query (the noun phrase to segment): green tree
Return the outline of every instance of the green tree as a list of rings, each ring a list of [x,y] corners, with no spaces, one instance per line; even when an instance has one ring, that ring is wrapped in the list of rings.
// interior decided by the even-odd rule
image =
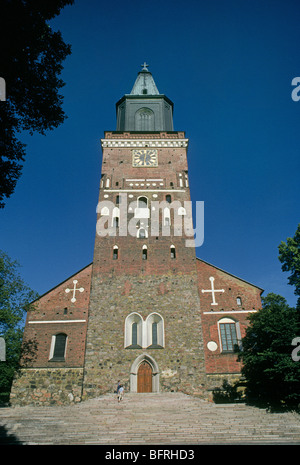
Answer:
[[[289,307],[285,299],[279,295],[271,293],[262,299],[263,305],[262,309],[249,317],[250,324],[243,339],[243,350],[238,357],[243,363],[242,374],[246,377],[247,395],[250,400],[254,400],[272,405],[282,403],[289,405],[297,405],[300,401],[300,363],[293,360],[291,355],[294,348],[291,344],[293,339],[300,334],[300,328],[299,313],[296,309]]]
[[[21,355],[26,364],[34,355],[35,345],[35,341],[29,341],[26,345],[22,347],[22,340],[24,321],[26,312],[33,307],[29,304],[37,298],[37,294],[26,285],[21,278],[18,271],[19,266],[17,262],[10,259],[4,252],[0,251],[0,336],[4,338],[6,345],[6,361],[0,362],[0,401],[8,400],[11,385],[15,371],[19,369],[19,362]]]
[[[46,130],[53,129],[62,123],[66,117],[62,107],[63,96],[58,91],[64,86],[64,82],[59,77],[62,70],[62,62],[71,52],[70,45],[64,43],[60,31],[53,31],[48,22],[60,13],[60,10],[69,4],[73,4],[75,0],[53,0],[49,1],[33,0],[1,0],[1,24],[0,33],[1,53],[0,76],[6,80],[6,102],[0,102],[0,208],[4,206],[4,200],[13,193],[16,183],[20,175],[25,157],[25,144],[19,141],[17,134],[22,130],[28,130],[31,134],[36,131],[44,135]]]
[[[282,241],[278,248],[279,248],[279,259],[282,264],[282,270],[286,272],[288,271],[291,272],[290,276],[288,277],[288,281],[290,285],[295,286],[295,295],[300,296],[300,222],[293,238],[288,238],[286,243]],[[300,310],[300,298],[299,296],[297,304],[298,309]]]

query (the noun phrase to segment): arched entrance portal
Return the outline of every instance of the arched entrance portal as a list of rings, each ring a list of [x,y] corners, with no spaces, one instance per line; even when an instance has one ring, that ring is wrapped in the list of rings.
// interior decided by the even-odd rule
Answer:
[[[137,377],[137,392],[152,392],[152,369],[149,363],[145,360],[139,365]]]
[[[142,354],[136,358],[131,367],[130,376],[130,392],[159,392],[159,370],[158,366],[156,362],[150,355],[146,354]]]

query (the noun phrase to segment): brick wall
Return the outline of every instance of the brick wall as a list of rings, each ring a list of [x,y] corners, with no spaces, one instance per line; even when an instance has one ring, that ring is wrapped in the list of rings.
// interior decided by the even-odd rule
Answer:
[[[119,378],[130,388],[130,379],[135,361],[141,356],[148,356],[153,359],[158,367],[160,379],[159,390],[181,390],[185,392],[201,394],[204,390],[205,378],[201,322],[197,278],[195,250],[185,246],[186,236],[177,236],[172,233],[173,219],[173,212],[171,212],[171,236],[162,236],[162,214],[159,219],[160,227],[157,235],[140,238],[129,236],[102,237],[96,234],[85,363],[84,397],[95,396],[114,388]],[[145,134],[137,133],[115,133],[106,133],[103,149],[102,182],[100,192],[99,201],[107,200],[115,202],[117,194],[126,192],[129,201],[137,201],[139,196],[147,196],[151,216],[153,206],[150,202],[166,200],[166,195],[171,195],[171,201],[177,200],[182,203],[190,200],[187,174],[186,141],[182,132]],[[133,349],[124,347],[125,319],[133,312],[139,313],[144,321],[152,312],[157,312],[164,321],[165,343],[163,348],[149,348]],[[149,141],[149,148],[157,147],[158,155],[158,167],[146,167],[138,168],[132,166],[132,150],[137,139]],[[113,247],[118,246],[118,260],[113,260]],[[142,255],[143,246],[147,246],[147,260],[143,260]],[[170,245],[175,246],[176,258],[171,258]],[[148,232],[151,227],[151,218],[148,223]],[[129,219],[135,214],[133,210]],[[99,211],[98,220],[102,216]]]
[[[37,345],[36,349],[32,355],[32,360],[28,365],[34,367],[82,367],[84,360],[84,352],[88,314],[88,309],[90,293],[90,285],[92,265],[89,265],[79,272],[42,296],[35,304],[35,310],[28,312],[24,331],[23,344],[25,345],[27,341],[36,341]],[[65,333],[67,337],[65,361],[51,361],[50,356],[50,352],[52,336],[59,333]],[[72,302],[74,284],[74,280],[78,281],[76,288],[84,288],[83,292],[76,291],[75,295],[76,301]],[[72,289],[69,293],[64,292],[67,289]]]
[[[126,193],[127,210],[131,202],[136,202],[139,196],[146,196],[151,217],[148,222],[148,237],[138,238],[129,234],[120,237],[120,230],[116,229],[116,235],[101,236],[96,232],[93,264],[86,267],[44,295],[37,301],[35,310],[27,314],[24,341],[36,341],[37,345],[34,357],[14,382],[11,397],[13,403],[67,403],[79,400],[82,391],[84,399],[114,390],[118,380],[122,380],[127,390],[133,387],[135,364],[142,358],[153,362],[155,368],[156,390],[179,391],[203,396],[206,388],[220,383],[223,377],[238,376],[241,369],[236,353],[225,353],[222,349],[219,326],[220,320],[226,318],[235,323],[241,338],[245,334],[248,314],[261,308],[261,289],[195,257],[195,248],[186,247],[186,234],[179,236],[174,233],[174,213],[171,209],[170,235],[162,236],[163,213],[158,214],[159,228],[157,234],[151,236],[154,202],[163,202],[170,195],[169,202],[178,201],[183,207],[185,201],[190,201],[187,173],[186,140],[183,132],[163,132],[150,134],[107,132],[103,144],[103,161],[99,202],[109,201],[117,205],[117,195]],[[159,314],[164,324],[164,345],[158,348],[150,347],[130,348],[125,345],[125,320],[134,311],[145,321],[151,313]],[[150,168],[137,168],[132,166],[132,150],[137,140],[157,147],[159,166]],[[67,335],[65,359],[58,361],[51,360],[51,341],[59,332]],[[201,292],[212,288],[211,277],[216,290],[225,290],[215,293],[215,306],[210,292]],[[72,302],[74,281],[78,281],[76,287],[85,289],[75,294],[76,301]],[[131,220],[134,215],[134,204],[126,219]],[[172,258],[170,246],[175,246],[176,258]],[[147,260],[143,259],[143,247],[147,249]],[[113,259],[115,246],[118,250],[117,259]],[[97,222],[103,216],[99,208]]]
[[[222,319],[226,318],[239,325],[239,329],[241,338],[245,336],[245,331],[249,323],[248,318],[251,312],[255,312],[261,308],[261,289],[201,260],[197,259],[198,281],[198,286],[201,305],[202,323],[204,344],[206,371],[209,374],[213,374],[240,373],[241,368],[241,364],[237,359],[237,353],[226,353],[222,351],[220,335],[218,324]],[[224,289],[224,292],[216,292],[215,297],[215,301],[218,305],[212,305],[212,293],[202,293],[202,290],[207,290],[211,289],[210,277],[214,277],[214,286],[216,290]],[[217,346],[216,350],[212,351],[206,346],[210,341],[214,342]],[[237,298],[241,299],[241,304],[237,304]]]

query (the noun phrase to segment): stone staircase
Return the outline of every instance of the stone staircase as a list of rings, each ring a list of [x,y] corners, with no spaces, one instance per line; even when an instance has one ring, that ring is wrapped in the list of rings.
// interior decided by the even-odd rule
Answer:
[[[219,444],[300,444],[300,416],[295,413],[269,413],[264,410],[242,404],[216,404],[207,402],[197,398],[179,393],[161,393],[157,394],[125,394],[123,401],[118,403],[114,394],[109,394],[74,405],[66,406],[38,407],[29,406],[0,408],[0,444],[77,444],[134,445]]]

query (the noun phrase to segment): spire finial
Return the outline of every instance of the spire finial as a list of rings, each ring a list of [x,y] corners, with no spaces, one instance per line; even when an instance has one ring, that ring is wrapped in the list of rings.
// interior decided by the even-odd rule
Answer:
[[[145,61],[143,65],[140,66],[144,67],[142,69],[142,71],[148,71],[148,66],[149,66]]]

